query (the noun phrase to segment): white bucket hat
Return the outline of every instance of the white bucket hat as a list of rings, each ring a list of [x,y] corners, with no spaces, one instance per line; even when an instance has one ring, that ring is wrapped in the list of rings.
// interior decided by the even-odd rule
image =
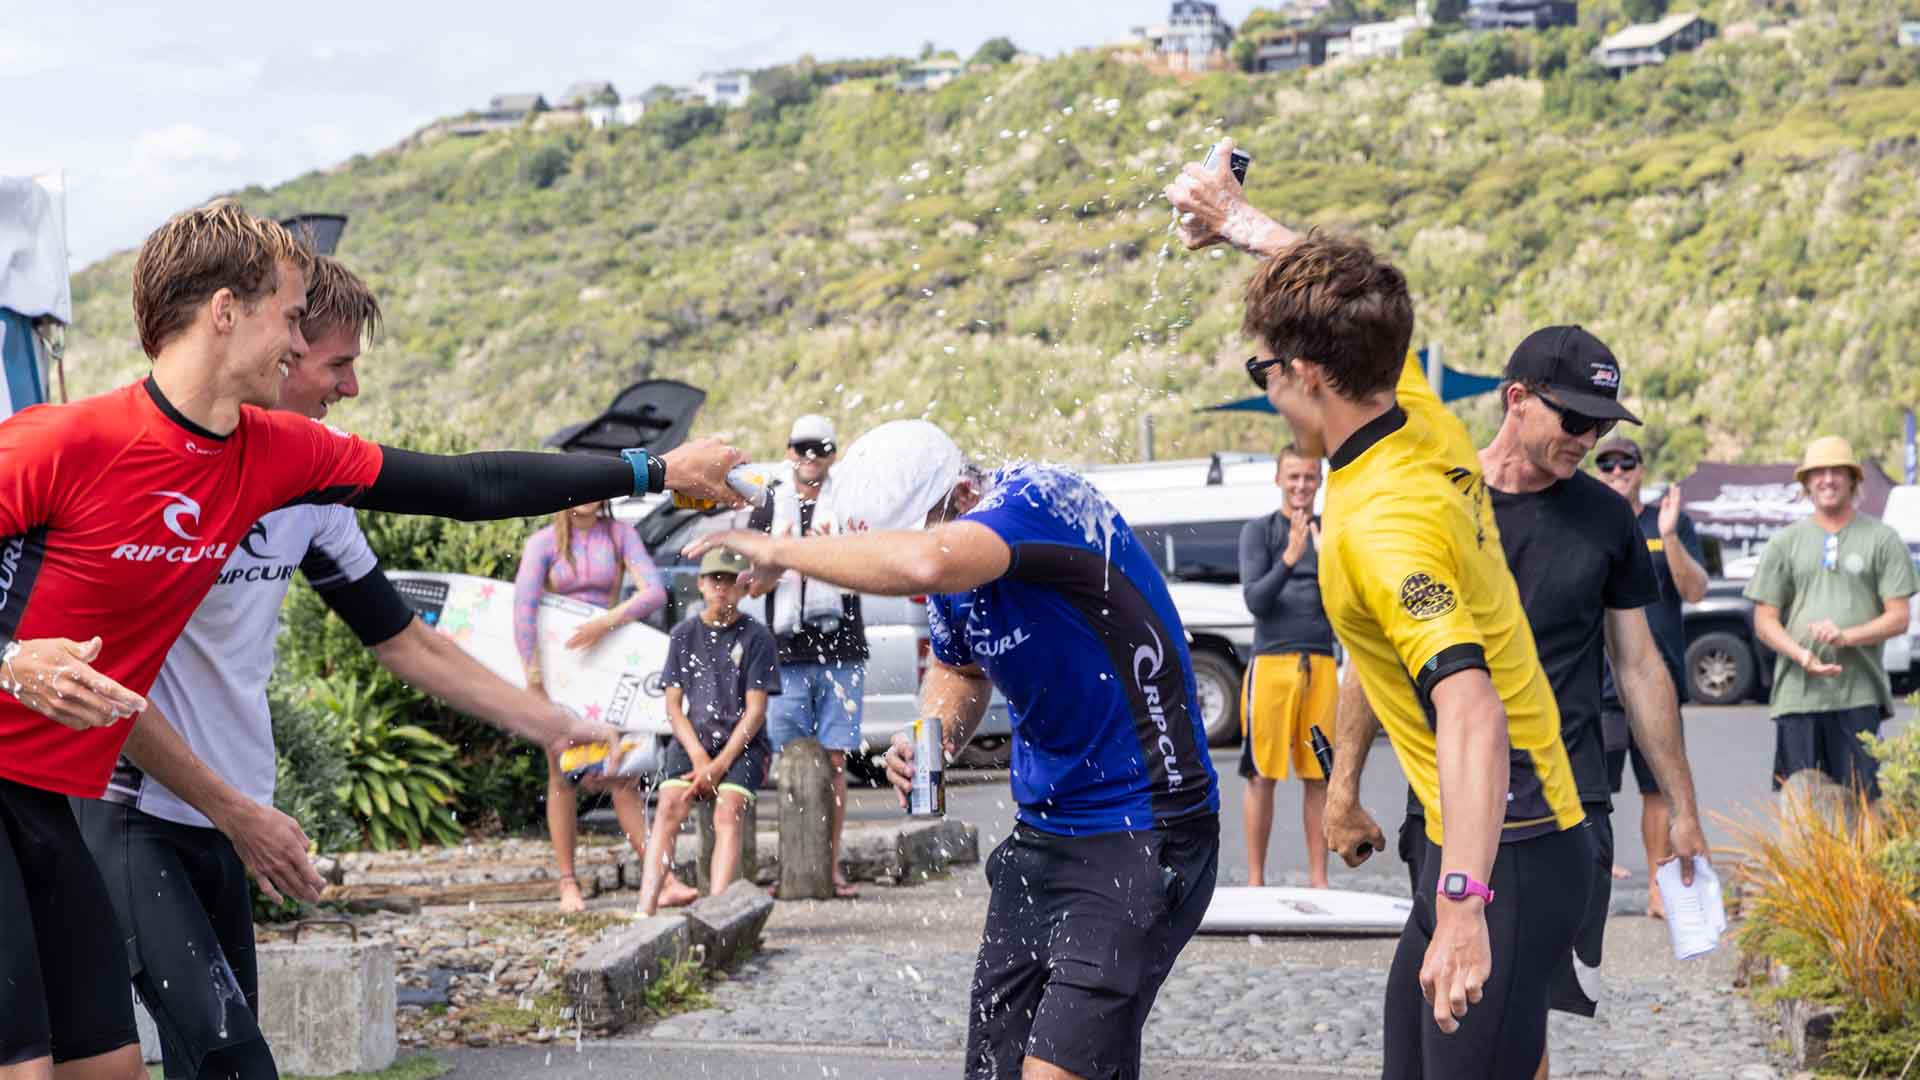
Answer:
[[[819,513],[831,522],[833,530],[841,533],[921,528],[927,516],[948,494],[964,468],[965,457],[952,439],[934,424],[921,420],[903,420],[884,423],[861,436],[845,449],[833,470],[833,483],[823,495]]]

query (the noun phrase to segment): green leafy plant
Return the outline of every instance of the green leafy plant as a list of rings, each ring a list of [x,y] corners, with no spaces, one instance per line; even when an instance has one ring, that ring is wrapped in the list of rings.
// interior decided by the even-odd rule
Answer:
[[[646,1009],[658,1018],[713,1007],[713,999],[706,989],[706,974],[701,964],[691,959],[682,959],[666,965],[655,979],[646,985],[644,995]]]
[[[455,757],[454,747],[421,727],[399,722],[400,710],[394,703],[380,701],[363,682],[329,679],[314,686],[313,705],[331,714],[339,730],[347,776],[335,789],[335,795],[363,824],[368,842],[377,850],[387,850],[399,841],[417,848],[425,839],[451,845],[460,841],[464,834],[450,809],[462,787],[447,768]]]

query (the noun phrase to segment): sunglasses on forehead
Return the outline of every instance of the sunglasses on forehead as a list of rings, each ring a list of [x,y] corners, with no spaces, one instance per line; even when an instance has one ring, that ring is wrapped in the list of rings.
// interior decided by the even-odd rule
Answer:
[[[1271,370],[1276,367],[1284,368],[1286,363],[1285,359],[1254,356],[1245,361],[1245,368],[1254,385],[1264,392],[1267,388]]]
[[[1536,392],[1534,396],[1551,410],[1558,415],[1564,432],[1570,436],[1579,437],[1595,431],[1599,437],[1605,437],[1618,423],[1613,419],[1599,419],[1575,412],[1549,398],[1544,394]]]
[[[1611,455],[1596,460],[1596,468],[1603,473],[1607,473],[1631,471],[1638,468],[1641,463],[1638,457],[1618,455]]]

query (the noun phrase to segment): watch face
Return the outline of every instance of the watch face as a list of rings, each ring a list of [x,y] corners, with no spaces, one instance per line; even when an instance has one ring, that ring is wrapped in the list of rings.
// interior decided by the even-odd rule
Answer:
[[[1445,875],[1442,886],[1442,892],[1452,899],[1464,899],[1468,894],[1467,878],[1465,874],[1456,872]]]

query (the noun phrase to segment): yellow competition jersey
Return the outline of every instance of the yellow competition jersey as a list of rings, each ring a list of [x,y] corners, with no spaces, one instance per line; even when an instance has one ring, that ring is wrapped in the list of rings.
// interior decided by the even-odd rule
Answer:
[[[1336,635],[1349,651],[1369,701],[1388,733],[1403,770],[1425,808],[1428,836],[1437,844],[1443,840],[1436,743],[1427,691],[1443,677],[1472,667],[1486,669],[1506,709],[1510,748],[1510,781],[1502,842],[1519,840],[1573,827],[1584,820],[1560,731],[1558,710],[1505,557],[1475,450],[1466,430],[1433,393],[1416,357],[1411,355],[1397,389],[1399,406],[1360,429],[1331,458],[1319,579],[1323,602]]]

